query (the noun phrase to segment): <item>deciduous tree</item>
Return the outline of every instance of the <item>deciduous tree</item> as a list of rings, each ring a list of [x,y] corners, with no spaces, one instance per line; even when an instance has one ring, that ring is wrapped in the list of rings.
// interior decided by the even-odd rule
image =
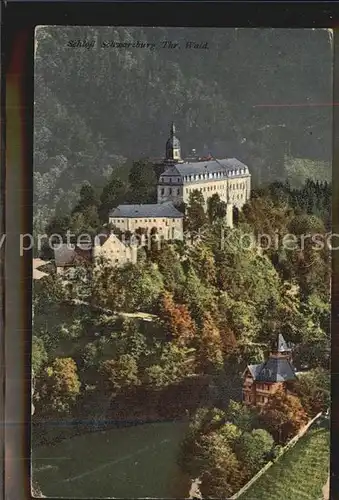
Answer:
[[[201,192],[197,190],[193,190],[190,194],[187,208],[186,212],[187,216],[187,220],[188,230],[192,233],[198,232],[207,222],[207,218],[204,207],[204,198]]]
[[[138,377],[138,367],[135,359],[130,354],[124,354],[116,360],[113,359],[104,361],[100,364],[99,372],[104,389],[109,393],[114,396],[128,389],[136,386],[140,384],[140,381]]]
[[[173,296],[168,292],[164,292],[160,298],[159,309],[159,314],[170,339],[171,339],[180,346],[184,346],[190,344],[195,335],[196,330],[196,326],[186,306],[182,304],[176,304],[173,299]]]
[[[43,371],[40,377],[38,391],[40,396],[39,409],[45,412],[60,413],[64,414],[70,412],[80,392],[81,383],[78,376],[76,362],[71,358],[55,358],[51,365],[46,367]]]
[[[263,429],[255,429],[250,432],[245,432],[240,435],[234,446],[235,452],[238,459],[242,466],[244,474],[248,479],[254,475],[258,470],[262,468],[272,450],[274,443],[274,439],[268,432]]]
[[[316,369],[300,374],[297,381],[295,383],[293,389],[300,400],[303,407],[309,416],[309,417],[313,417],[320,412],[328,409],[330,405],[330,376],[328,371],[317,367]]]
[[[308,418],[299,398],[293,395],[285,393],[285,390],[279,389],[271,396],[266,404],[262,408],[260,416],[260,421],[264,426],[274,437],[277,442],[282,443],[291,438],[307,423]]]

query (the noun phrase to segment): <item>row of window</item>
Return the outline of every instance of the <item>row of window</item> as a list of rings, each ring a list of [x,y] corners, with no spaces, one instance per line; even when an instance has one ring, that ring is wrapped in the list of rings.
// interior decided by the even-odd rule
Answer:
[[[209,186],[201,188],[199,188],[199,190],[204,192],[209,191],[217,191],[226,189],[226,185],[221,185],[219,186],[215,185],[213,186]],[[230,186],[230,189],[245,189],[245,183],[242,183],[238,184],[234,184]],[[173,188],[168,188],[168,194],[170,195],[175,194],[175,190],[171,189]],[[196,189],[198,189],[194,187],[190,187],[192,188],[186,188],[186,193],[188,193]],[[165,189],[161,187],[160,194],[163,196],[165,193]],[[178,195],[180,195],[180,188],[177,188],[176,193]]]
[[[168,190],[168,194],[170,195],[174,194],[172,188],[169,188]],[[161,195],[163,196],[165,193],[165,191],[163,187],[160,192]],[[175,194],[180,195],[180,187],[179,189],[178,187],[177,192],[177,193]]]
[[[245,189],[245,182],[241,182],[239,183],[234,183],[230,184],[230,189],[238,189],[236,190],[241,189]]]
[[[200,190],[200,192],[213,191],[218,191],[226,189],[226,186],[223,185],[219,186],[213,185],[215,186],[209,186],[201,188],[197,188],[193,187],[189,188],[184,188],[186,189],[186,193],[189,193],[195,190]],[[179,195],[179,191],[178,189],[178,193]],[[234,186],[233,189],[235,189]],[[240,196],[243,197],[243,195]]]
[[[242,194],[237,194],[236,196],[234,195],[231,199],[231,201],[235,201],[235,199],[240,200],[244,198],[244,195]]]
[[[112,224],[121,223],[125,223],[126,219],[113,219],[112,222]],[[152,219],[144,219],[144,223],[152,223]],[[135,219],[135,224],[142,223],[142,220],[140,219]],[[164,223],[168,222],[168,219],[162,219],[163,224]],[[153,223],[155,223],[160,219],[153,219]],[[176,221],[177,220],[173,218],[172,221],[173,222],[175,223]]]
[[[256,384],[256,386],[257,390],[261,390],[268,391],[270,390],[270,388],[269,384]]]
[[[256,395],[256,402],[264,404],[268,402],[268,396],[258,395]],[[243,391],[243,400],[246,402],[250,403],[252,400],[252,396],[251,392],[247,392]]]
[[[187,175],[183,177],[184,182],[189,182],[201,180],[214,179],[219,179],[224,177],[228,177],[227,172],[216,172],[212,173],[207,173],[191,175]],[[243,175],[246,173],[245,169],[240,169],[236,170],[232,170],[228,172],[231,176],[238,175]],[[172,183],[175,179],[177,183],[181,182],[181,178],[179,177],[175,178],[170,177],[169,179],[169,183]],[[160,181],[161,182],[165,182],[165,178],[161,176]]]
[[[215,186],[209,186],[202,188],[190,187],[192,188],[186,188],[186,193],[193,192],[191,191],[199,190],[200,192],[204,191],[205,193],[207,189],[207,191],[212,191],[221,190],[225,189],[225,186],[223,185],[218,186],[214,185]]]

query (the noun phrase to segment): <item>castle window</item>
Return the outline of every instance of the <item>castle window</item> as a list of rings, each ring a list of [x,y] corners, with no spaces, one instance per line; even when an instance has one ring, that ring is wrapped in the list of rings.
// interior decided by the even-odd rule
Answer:
[[[180,182],[180,178],[177,178],[177,181]]]
[[[161,195],[164,195],[164,188],[162,188],[161,191]]]
[[[178,187],[177,192],[178,196],[180,193],[180,189]]]
[[[171,196],[172,192],[172,189],[170,187],[169,189],[169,193]]]
[[[172,183],[172,178],[169,178],[169,182]]]
[[[172,222],[175,222],[175,219],[172,219]]]
[[[153,219],[153,222],[156,222],[156,219]]]

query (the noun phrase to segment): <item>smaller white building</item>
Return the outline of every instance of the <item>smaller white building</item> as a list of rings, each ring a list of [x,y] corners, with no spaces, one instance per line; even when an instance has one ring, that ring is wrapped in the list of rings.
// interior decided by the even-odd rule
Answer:
[[[97,235],[94,240],[93,253],[93,261],[94,267],[98,265],[104,260],[109,265],[116,267],[120,267],[130,263],[135,264],[137,261],[137,251],[138,249],[136,245],[130,245],[120,240],[117,236],[112,233],[105,235]]]
[[[130,232],[132,235],[141,229],[146,235],[156,233],[165,240],[183,240],[183,221],[184,215],[170,202],[166,203],[129,205],[120,205],[109,213],[109,223],[123,232]]]

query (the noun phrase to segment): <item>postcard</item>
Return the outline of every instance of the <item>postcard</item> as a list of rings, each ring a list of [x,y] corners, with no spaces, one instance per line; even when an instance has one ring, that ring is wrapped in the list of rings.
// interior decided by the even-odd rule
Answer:
[[[330,254],[337,244],[331,231],[332,173],[332,33],[325,29],[290,29],[37,26],[35,37],[34,157],[34,232],[21,238],[21,253],[33,249],[32,425],[32,491],[35,496],[59,498],[225,498],[248,500],[260,499],[329,498],[330,352]]]

